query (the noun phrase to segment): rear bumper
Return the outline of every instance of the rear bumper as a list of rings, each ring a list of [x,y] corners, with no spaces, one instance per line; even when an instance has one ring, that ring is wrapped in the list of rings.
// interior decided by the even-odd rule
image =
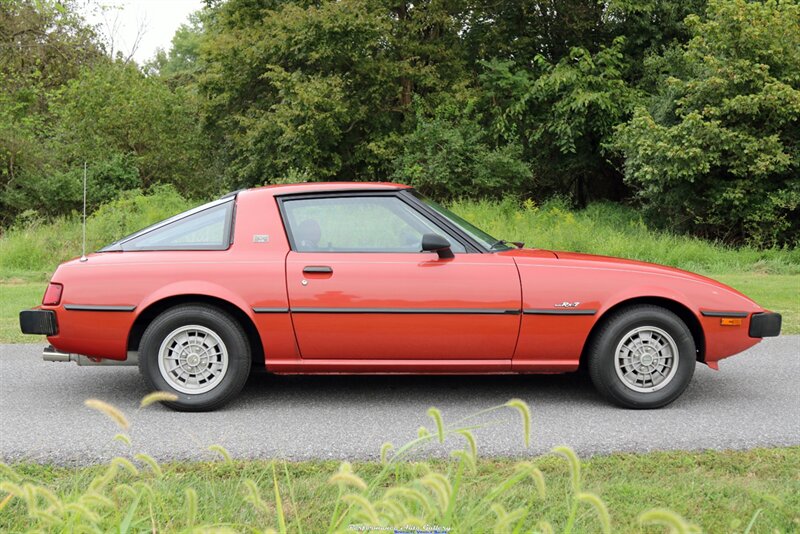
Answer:
[[[753,338],[774,337],[780,334],[782,319],[781,315],[777,313],[763,312],[765,313],[756,313],[751,316],[749,330],[749,336]]]
[[[58,334],[58,327],[55,312],[51,310],[46,310],[34,309],[21,311],[19,315],[20,328],[23,334],[28,334],[52,336]]]

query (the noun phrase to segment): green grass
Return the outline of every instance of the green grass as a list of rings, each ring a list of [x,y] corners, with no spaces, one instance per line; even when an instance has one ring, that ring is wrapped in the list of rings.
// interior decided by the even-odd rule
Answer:
[[[496,237],[508,240],[525,241],[526,246],[601,254],[648,261],[708,274],[748,273],[800,275],[800,248],[759,250],[751,247],[734,248],[696,238],[648,228],[635,209],[612,203],[596,203],[581,211],[569,210],[564,202],[554,200],[541,205],[506,200],[501,202],[491,201],[458,201],[451,204],[452,209]],[[18,278],[32,280],[45,280],[60,262],[81,255],[81,228],[79,216],[75,215],[49,222],[34,218],[20,220],[18,225],[0,236],[0,280]],[[87,228],[88,250],[94,250],[136,230],[184,210],[195,204],[181,197],[172,188],[162,188],[148,195],[132,192],[105,206],[89,217]]]
[[[800,274],[800,248],[759,250],[751,247],[734,248],[692,237],[648,228],[635,209],[613,203],[595,203],[580,211],[569,210],[565,203],[557,200],[538,205],[528,201],[521,205],[511,200],[499,201],[460,201],[452,204],[451,209],[498,239],[525,242],[528,247],[581,252],[621,257],[662,264],[711,275],[725,273],[750,272],[768,274]]]
[[[23,217],[16,226],[0,234],[0,280],[17,279],[36,281],[47,280],[59,263],[80,256],[82,248],[82,225],[78,213],[51,221],[47,221],[34,217]],[[87,219],[87,251],[96,250],[128,234],[200,204],[183,198],[171,187],[163,186],[146,195],[136,191],[125,192],[119,199],[103,206]]]
[[[40,304],[46,285],[44,281],[34,283],[17,281],[0,281],[0,343],[42,343],[45,338],[38,336],[22,335],[19,328],[18,315],[20,311]]]
[[[767,309],[781,313],[783,318],[782,334],[800,334],[800,275],[770,275],[755,273],[731,273],[727,274],[710,275],[718,280],[742,292]]]
[[[582,490],[597,494],[610,509],[612,532],[664,532],[663,528],[643,528],[637,524],[637,516],[650,508],[668,508],[709,532],[742,532],[759,509],[752,533],[797,531],[800,527],[800,447],[743,451],[667,452],[597,456],[581,462]],[[159,531],[179,531],[187,528],[185,490],[191,486],[199,496],[195,523],[230,527],[236,531],[250,530],[246,526],[277,528],[271,461],[236,461],[232,463],[176,463],[163,466],[163,478],[145,477],[154,493],[144,498],[133,515],[134,532],[156,526]],[[340,466],[337,462],[287,462],[288,480],[282,463],[277,463],[279,486],[289,531],[296,532],[296,519],[309,533],[326,532],[337,496],[337,488],[327,482]],[[538,498],[531,479],[517,484],[497,500],[508,511],[533,500],[532,517],[550,522],[557,532],[564,532],[570,489],[570,472],[563,458],[549,455],[530,459],[543,472],[547,490],[544,498]],[[48,487],[61,499],[70,500],[81,494],[104,467],[74,469],[30,464],[14,466],[25,480]],[[466,477],[461,486],[455,516],[468,513],[490,489],[513,476],[518,460],[486,459],[477,462],[477,472]],[[446,472],[455,462],[433,461],[425,463],[400,463],[385,484],[405,484],[431,470]],[[13,498],[0,513],[0,531],[25,531],[31,525],[22,500]],[[598,532],[600,526],[592,507],[583,503],[577,517],[575,532]],[[255,480],[268,506],[262,512],[246,502],[245,479]],[[353,472],[368,482],[383,469],[378,462],[353,464]],[[490,532],[495,515],[489,511],[489,517],[475,523],[473,532]],[[114,517],[122,518],[130,507],[131,500],[120,496]],[[120,481],[130,484],[139,479],[125,474]],[[289,496],[288,479],[295,498]]]

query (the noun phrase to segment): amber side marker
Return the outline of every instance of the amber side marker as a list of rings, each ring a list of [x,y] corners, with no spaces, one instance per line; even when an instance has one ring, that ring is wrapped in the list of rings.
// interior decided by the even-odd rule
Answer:
[[[722,318],[720,322],[721,326],[740,326],[742,323],[742,319],[740,318]]]

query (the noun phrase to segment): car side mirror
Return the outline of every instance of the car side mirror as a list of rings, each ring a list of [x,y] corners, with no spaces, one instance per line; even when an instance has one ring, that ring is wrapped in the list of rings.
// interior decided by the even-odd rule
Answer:
[[[421,244],[422,251],[432,251],[437,253],[440,259],[451,259],[455,257],[451,249],[451,245],[447,239],[440,235],[432,233],[427,233],[422,236],[422,246]]]

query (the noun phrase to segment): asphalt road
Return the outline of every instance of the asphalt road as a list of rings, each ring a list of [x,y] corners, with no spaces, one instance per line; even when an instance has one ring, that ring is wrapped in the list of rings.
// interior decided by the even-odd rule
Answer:
[[[768,339],[747,352],[722,362],[720,373],[698,364],[694,379],[682,397],[668,407],[652,411],[629,411],[608,405],[580,378],[568,375],[445,377],[385,376],[253,376],[238,399],[218,412],[197,414],[176,413],[157,405],[139,411],[137,404],[146,391],[136,368],[88,368],[69,363],[42,362],[38,345],[0,345],[0,459],[5,462],[30,461],[75,465],[104,461],[131,450],[112,438],[119,431],[111,421],[82,405],[86,398],[95,397],[114,404],[128,414],[131,424],[132,452],[146,452],[161,460],[214,458],[206,448],[214,443],[226,447],[234,457],[305,459],[375,459],[384,440],[399,446],[416,436],[419,425],[435,428],[426,411],[431,405],[440,408],[447,423],[518,396],[528,402],[532,410],[532,444],[524,449],[518,413],[506,409],[476,420],[489,425],[476,432],[480,456],[524,456],[542,453],[559,444],[568,444],[582,455],[620,451],[723,449],[800,445],[800,335]],[[431,445],[420,454],[441,456],[464,442],[454,437],[443,445]]]

